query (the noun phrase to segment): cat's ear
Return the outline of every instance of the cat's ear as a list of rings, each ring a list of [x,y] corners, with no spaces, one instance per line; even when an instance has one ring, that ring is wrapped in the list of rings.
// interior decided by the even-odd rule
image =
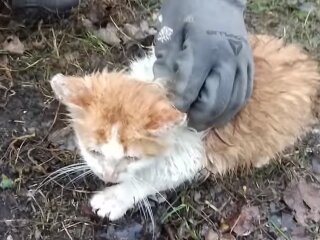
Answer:
[[[55,74],[50,81],[50,84],[55,95],[58,100],[65,104],[69,106],[72,106],[83,107],[82,105],[84,102],[80,100],[82,96],[88,98],[87,92],[88,92],[87,86],[85,84],[84,79],[77,77],[66,76],[62,74]]]
[[[149,132],[154,135],[160,135],[175,127],[180,126],[186,123],[187,119],[187,114],[181,112],[173,106],[165,103],[158,103],[154,108],[154,112],[155,113],[150,116],[150,120],[146,127]]]

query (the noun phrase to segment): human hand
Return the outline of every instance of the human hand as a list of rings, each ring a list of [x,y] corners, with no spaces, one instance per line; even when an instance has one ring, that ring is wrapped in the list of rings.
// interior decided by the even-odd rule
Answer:
[[[245,2],[238,0],[167,0],[162,6],[159,19],[160,25],[160,30],[156,36],[155,51],[157,59],[154,65],[154,72],[155,78],[165,78],[172,79],[168,84],[172,101],[179,110],[188,113],[189,121],[189,126],[201,131],[211,127],[218,127],[225,124],[233,118],[244,105],[252,93],[253,77],[253,60],[250,46],[247,39],[247,34],[243,14]]]

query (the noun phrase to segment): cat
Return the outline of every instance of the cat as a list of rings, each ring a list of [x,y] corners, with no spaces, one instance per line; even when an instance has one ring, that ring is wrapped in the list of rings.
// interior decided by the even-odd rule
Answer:
[[[154,80],[152,69],[155,58],[153,52],[145,58],[134,60],[127,71],[98,72],[82,76],[65,76],[61,74],[55,75],[50,81],[54,94],[68,108],[70,120],[82,157],[94,173],[105,182],[117,183],[97,193],[90,200],[92,210],[101,217],[107,217],[112,221],[119,219],[138,202],[142,201],[149,196],[169,189],[173,189],[186,182],[191,182],[200,171],[205,169],[214,174],[223,174],[241,167],[262,167],[302,136],[318,121],[318,109],[320,78],[317,63],[298,46],[293,44],[286,45],[283,40],[267,35],[250,35],[250,42],[253,52],[255,67],[253,94],[241,111],[226,125],[217,129],[212,128],[206,131],[198,132],[187,126],[187,114],[177,110],[167,96],[166,82]]]

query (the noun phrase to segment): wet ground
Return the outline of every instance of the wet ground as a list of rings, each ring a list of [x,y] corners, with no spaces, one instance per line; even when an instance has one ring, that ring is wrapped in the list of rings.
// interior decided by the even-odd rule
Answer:
[[[53,97],[48,81],[55,73],[80,74],[107,67],[111,69],[125,67],[132,56],[140,56],[152,42],[154,31],[153,25],[159,5],[158,1],[128,0],[85,1],[67,20],[26,23],[14,20],[5,0],[0,3],[0,165],[0,239],[10,240],[39,239],[59,240],[78,239],[85,240],[130,239],[204,239],[208,240],[223,239],[320,239],[320,131],[318,127],[285,153],[274,163],[262,169],[248,172],[239,172],[191,186],[183,186],[175,192],[164,193],[166,199],[149,199],[154,219],[153,225],[146,210],[133,209],[123,219],[113,223],[95,218],[89,211],[87,202],[92,193],[102,187],[102,183],[92,176],[81,177],[81,173],[63,175],[42,185],[39,191],[34,193],[47,175],[62,167],[80,161],[72,140],[72,134],[66,126],[64,110]],[[268,33],[284,38],[289,42],[298,42],[316,58],[320,60],[320,4],[318,0],[308,1],[257,0],[248,2],[246,19],[250,32]]]

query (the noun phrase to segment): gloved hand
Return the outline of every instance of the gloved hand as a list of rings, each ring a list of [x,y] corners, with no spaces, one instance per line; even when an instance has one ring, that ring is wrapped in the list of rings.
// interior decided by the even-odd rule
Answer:
[[[189,121],[189,126],[201,131],[211,127],[217,127],[225,124],[238,113],[252,93],[253,75],[253,59],[247,36],[243,13],[245,6],[245,1],[237,0],[167,0],[162,5],[159,18],[160,29],[155,39],[155,53],[157,58],[153,69],[155,78],[164,78],[171,79],[167,84],[172,93],[170,97],[177,108],[181,111],[188,113]]]

